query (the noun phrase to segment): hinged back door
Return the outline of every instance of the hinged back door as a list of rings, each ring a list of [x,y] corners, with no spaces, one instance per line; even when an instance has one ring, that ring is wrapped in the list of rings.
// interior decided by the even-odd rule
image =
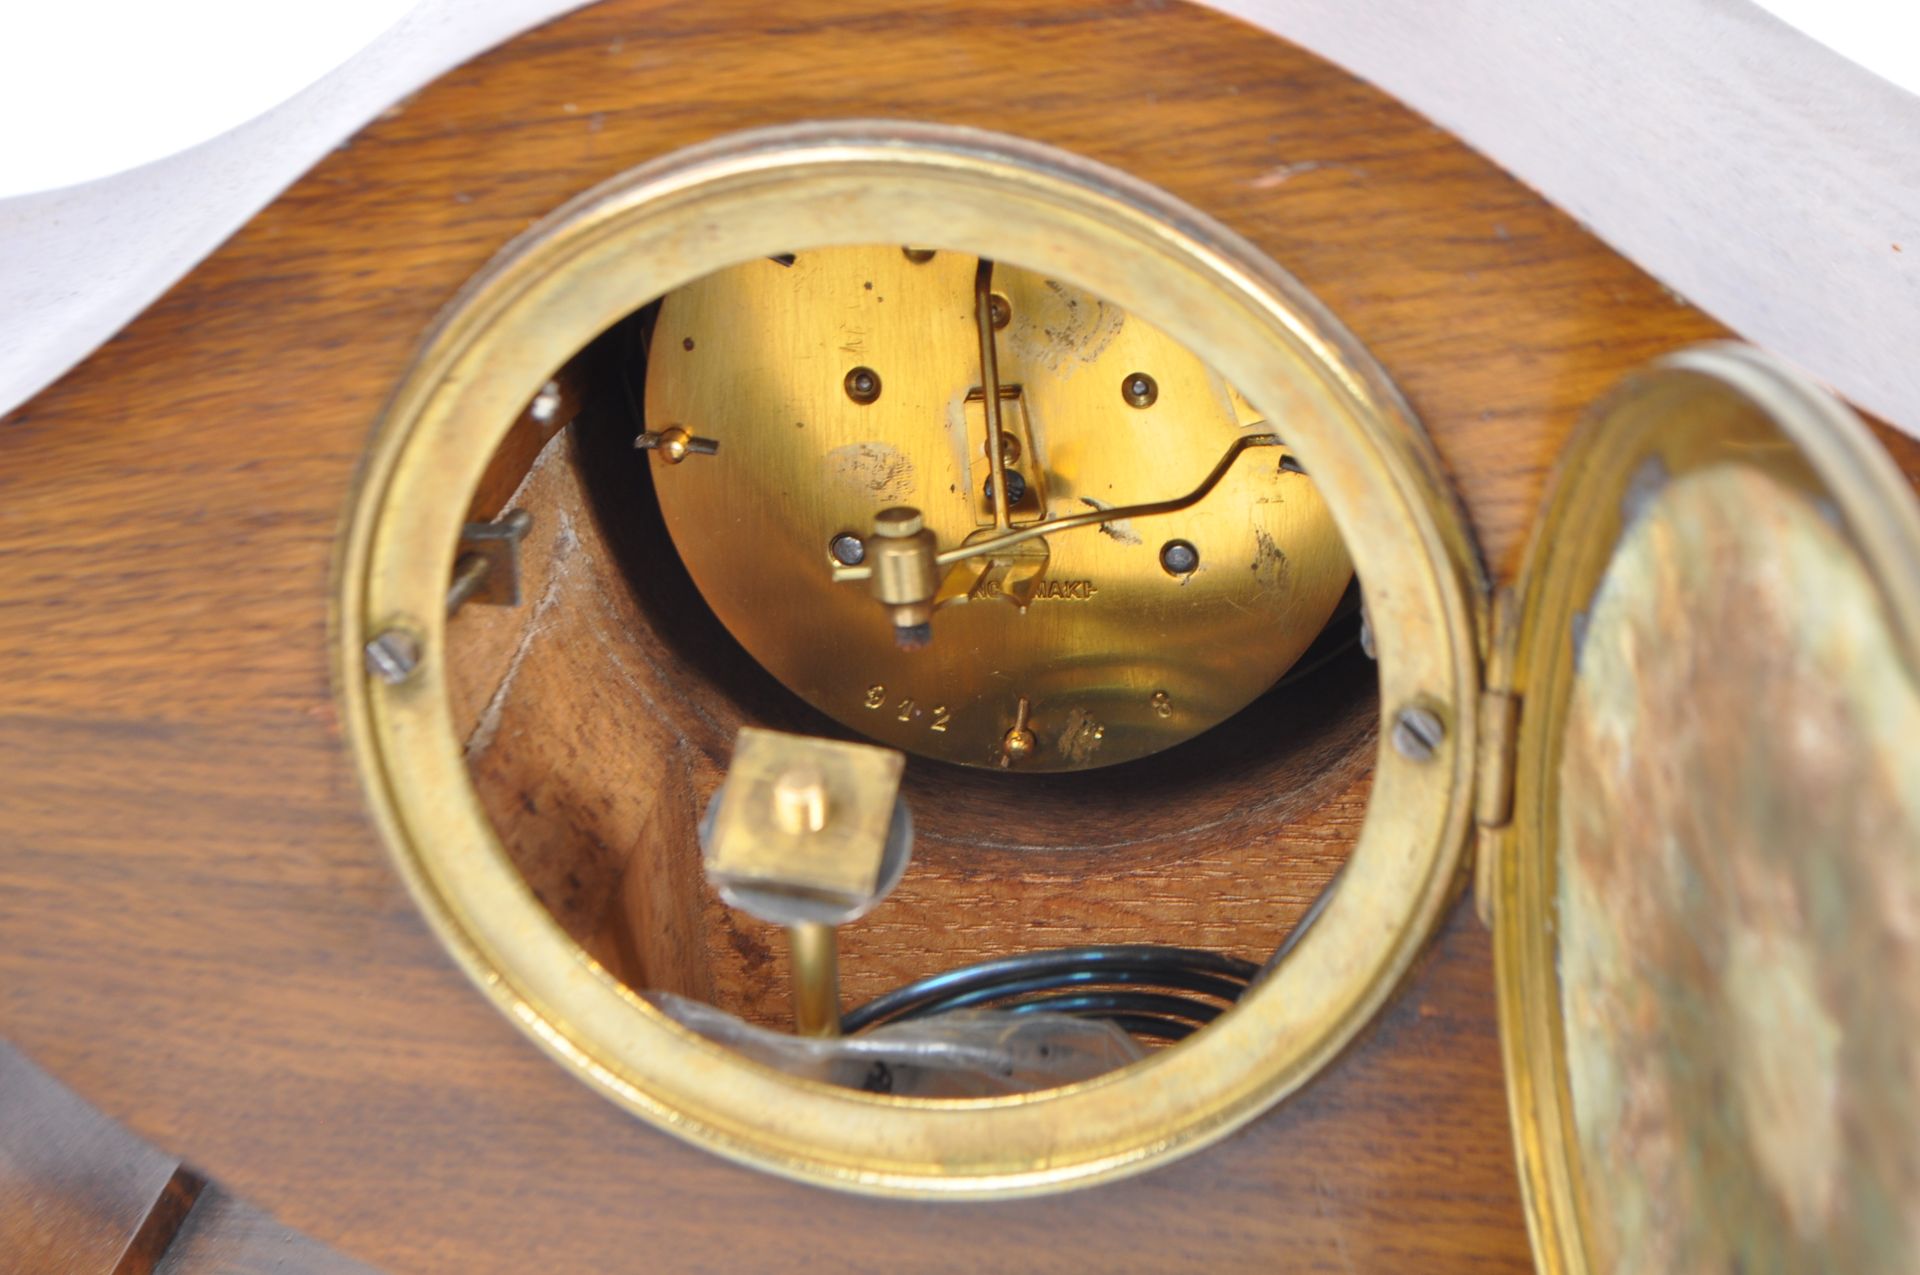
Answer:
[[[1554,479],[1517,600],[1504,692],[1517,704],[1510,821],[1487,873],[1510,1097],[1535,1249],[1544,1270],[1918,1270],[1920,1261],[1920,514],[1911,488],[1859,420],[1830,396],[1753,349],[1720,344],[1669,357],[1628,381],[1590,414]]]

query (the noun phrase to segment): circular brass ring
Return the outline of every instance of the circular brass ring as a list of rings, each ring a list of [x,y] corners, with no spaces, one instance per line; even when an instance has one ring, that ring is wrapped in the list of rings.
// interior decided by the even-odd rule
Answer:
[[[1295,1090],[1339,1052],[1394,991],[1454,895],[1470,804],[1481,596],[1469,539],[1413,415],[1370,355],[1303,288],[1246,242],[1158,190],[1057,150],[982,131],[868,121],[757,131],[669,156],[584,194],[518,240],[461,293],[428,337],[378,429],[349,511],[337,568],[336,671],[347,730],[374,817],[419,906],[468,974],[511,1019],[580,1078],[659,1127],[738,1160],[795,1178],[877,1194],[987,1197],[1041,1192],[1125,1175],[1217,1140]],[[935,245],[1049,272],[1140,315],[1198,353],[1286,431],[1323,490],[1366,586],[1385,713],[1417,700],[1446,725],[1430,756],[1416,762],[1385,746],[1377,751],[1373,800],[1342,884],[1309,934],[1236,1010],[1188,1042],[1092,1082],[1000,1100],[934,1101],[861,1093],[799,1080],[754,1063],[680,1028],[606,973],[563,933],[519,877],[486,817],[465,766],[446,692],[444,594],[466,505],[496,444],[534,391],[591,338],[644,303],[723,266],[778,253],[873,242]],[[362,647],[388,628],[418,635],[418,666],[396,683],[368,675]]]

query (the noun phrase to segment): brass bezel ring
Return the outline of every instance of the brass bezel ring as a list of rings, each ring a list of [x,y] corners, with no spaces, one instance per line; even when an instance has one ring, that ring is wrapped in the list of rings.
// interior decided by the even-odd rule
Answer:
[[[460,965],[501,1010],[578,1077],[656,1126],[736,1160],[789,1177],[872,1194],[979,1198],[1039,1193],[1129,1174],[1218,1140],[1300,1087],[1352,1039],[1400,984],[1456,893],[1470,809],[1483,612],[1472,544],[1424,435],[1380,366],[1299,284],[1234,234],[1154,188],[1049,147],[981,131],[893,122],[847,122],[755,131],[664,157],[585,194],[511,244],[445,311],[393,396],[354,491],[336,564],[335,666],[345,726],[372,813],[415,900]],[[1138,314],[1195,350],[1287,432],[1327,499],[1366,586],[1385,714],[1415,703],[1435,713],[1446,733],[1425,759],[1378,749],[1373,799],[1342,884],[1302,943],[1232,1012],[1188,1042],[1091,1082],[1004,1099],[939,1101],[867,1094],[800,1080],[747,1060],[678,1026],[589,959],[531,894],[485,816],[462,756],[446,691],[442,602],[468,500],[498,442],[535,390],[593,337],[646,302],[718,268],[776,253],[873,242],[935,245],[1050,272]],[[418,641],[419,665],[395,685],[369,676],[362,663],[367,640],[397,627]]]

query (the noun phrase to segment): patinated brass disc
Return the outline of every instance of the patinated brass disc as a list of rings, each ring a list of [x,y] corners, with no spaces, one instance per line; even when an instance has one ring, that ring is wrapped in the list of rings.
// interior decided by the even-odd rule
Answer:
[[[797,694],[857,731],[892,746],[952,762],[1038,771],[1080,770],[1142,757],[1206,730],[1268,689],[1322,630],[1351,578],[1352,567],[1317,488],[1284,447],[1249,450],[1202,502],[1180,512],[1051,534],[1001,571],[950,574],[927,648],[903,651],[864,584],[831,582],[836,536],[868,537],[877,511],[901,504],[920,509],[942,549],[995,529],[975,293],[977,256],[885,246],[821,249],[727,268],[665,297],[653,331],[645,393],[647,429],[714,440],[715,454],[653,457],[660,505],[676,546],[707,602],[750,653]],[[1003,455],[1011,468],[1009,526],[1180,496],[1198,485],[1238,437],[1275,431],[1194,354],[1137,317],[1055,278],[996,262],[992,273]],[[1025,700],[1032,746],[1007,748]],[[1009,597],[1025,573],[1033,601],[1022,610]]]
[[[1515,844],[1497,901],[1502,1007],[1534,1232],[1546,1270],[1914,1271],[1920,1259],[1920,1164],[1913,1155],[1920,1100],[1920,662],[1920,514],[1896,470],[1844,407],[1753,351],[1723,346],[1681,355],[1630,384],[1600,410],[1570,455],[1536,554],[1518,667],[1523,698]]]

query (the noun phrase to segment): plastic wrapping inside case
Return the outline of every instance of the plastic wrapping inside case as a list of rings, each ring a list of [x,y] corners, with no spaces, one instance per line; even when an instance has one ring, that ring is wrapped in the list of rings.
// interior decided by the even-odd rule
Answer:
[[[1124,1031],[1109,1022],[1053,1013],[1016,1013],[1000,1010],[964,1010],[880,1027],[857,1036],[828,1038],[795,1036],[755,1026],[709,1005],[667,993],[648,992],[648,1001],[687,1029],[786,1073],[851,1089],[908,1096],[947,1098],[984,1097],[1035,1091],[1089,1079],[1143,1058],[1146,1052]]]

